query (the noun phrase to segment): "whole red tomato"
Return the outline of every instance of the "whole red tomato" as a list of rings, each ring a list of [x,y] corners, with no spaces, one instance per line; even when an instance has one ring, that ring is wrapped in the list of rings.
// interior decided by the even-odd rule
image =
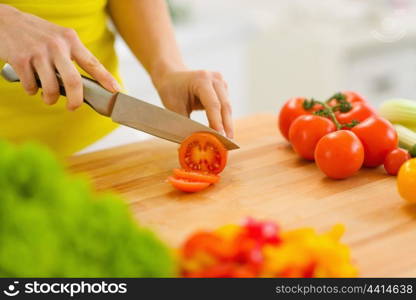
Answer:
[[[364,149],[362,143],[356,135],[350,131],[346,130],[340,130],[328,134],[321,138],[318,143],[315,150],[315,160],[320,170],[328,176],[328,177],[336,179],[342,179],[354,175],[361,167],[364,160]]]
[[[356,134],[363,144],[365,153],[364,166],[369,167],[376,167],[384,163],[386,156],[398,146],[398,137],[394,128],[390,122],[381,117],[374,116],[365,120],[351,129]]]
[[[314,154],[315,148],[318,142],[321,138],[327,134],[336,130],[335,124],[330,120],[324,117],[313,115],[304,115],[298,117],[292,124],[289,131],[289,139],[294,151],[304,158],[308,160],[314,160]]]
[[[352,102],[351,105],[352,107],[350,111],[346,112],[337,111],[336,110],[335,115],[338,121],[342,124],[347,124],[352,122],[355,121],[361,122],[368,118],[377,114],[373,108],[368,104],[364,102]]]
[[[331,98],[335,99],[329,102],[329,104],[332,106],[336,105],[336,99],[338,99],[341,97],[350,103],[358,103],[356,102],[363,103],[367,103],[366,99],[358,93],[353,91],[344,91],[336,94]]]
[[[367,102],[365,98],[363,96],[356,92],[352,91],[345,91],[341,93],[344,94],[348,102],[352,103],[355,102],[360,102],[364,103]]]
[[[278,122],[278,126],[282,135],[284,136],[286,140],[289,140],[289,130],[292,123],[296,118],[302,115],[310,114],[315,111],[320,109],[321,105],[316,105],[312,108],[306,111],[304,107],[305,98],[301,97],[295,97],[287,100],[281,109],[279,115]]]
[[[407,150],[399,148],[397,148],[390,152],[386,157],[384,163],[384,167],[386,171],[389,175],[397,175],[401,166],[408,160],[412,158],[410,154]]]
[[[347,124],[356,121],[361,122],[370,117],[376,114],[375,110],[371,107],[363,97],[357,93],[352,91],[346,91],[335,94],[329,102],[329,106],[334,107],[339,107],[338,110],[335,110],[335,114],[338,121],[342,124]],[[347,111],[340,108],[345,108],[345,104],[349,105],[350,109]],[[348,129],[347,127],[342,129]]]

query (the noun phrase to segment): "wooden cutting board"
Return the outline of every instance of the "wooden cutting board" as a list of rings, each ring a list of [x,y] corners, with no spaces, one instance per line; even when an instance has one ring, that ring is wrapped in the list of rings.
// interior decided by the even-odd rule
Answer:
[[[178,167],[177,152],[178,145],[163,140],[155,139],[92,153],[71,157],[69,161],[70,170],[76,173],[87,173],[98,190],[112,190],[122,195],[128,202],[135,216],[140,223],[153,229],[169,244],[176,247],[192,232],[199,229],[213,229],[224,224],[241,222],[247,216],[275,220],[284,230],[307,226],[315,227],[319,231],[328,230],[333,224],[342,223],[347,227],[343,241],[351,246],[353,258],[359,266],[361,276],[416,276],[416,207],[408,205],[400,198],[396,190],[395,177],[386,175],[383,168],[362,170],[353,178],[337,181],[326,178],[313,163],[299,159],[277,131],[276,117],[271,115],[255,115],[236,121],[236,140],[242,148],[229,153],[229,161],[219,184],[197,194],[186,194],[175,190],[165,181],[173,168]]]

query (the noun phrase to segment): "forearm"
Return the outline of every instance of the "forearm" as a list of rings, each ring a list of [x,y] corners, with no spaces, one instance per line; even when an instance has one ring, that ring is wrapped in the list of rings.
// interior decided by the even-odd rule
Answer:
[[[187,70],[182,60],[175,38],[167,7],[164,0],[109,0],[109,12],[117,29],[135,55],[150,75],[165,107],[188,117],[193,110],[205,109],[210,126],[221,133],[226,132],[229,137],[233,135],[231,111],[226,84],[219,73],[200,70],[198,71]]]
[[[113,21],[118,31],[139,61],[140,61],[152,78],[163,76],[164,73],[181,70],[185,69],[175,38],[167,6],[164,0],[109,0],[109,11]]]

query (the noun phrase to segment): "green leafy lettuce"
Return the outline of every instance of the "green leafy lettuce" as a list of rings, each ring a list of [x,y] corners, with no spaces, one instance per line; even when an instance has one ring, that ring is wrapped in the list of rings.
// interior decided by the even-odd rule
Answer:
[[[78,179],[68,176],[50,152],[42,147],[34,144],[28,144],[18,147],[0,141],[0,277],[164,277],[174,275],[174,262],[169,249],[149,230],[139,227],[133,219],[126,204],[116,195],[94,193],[85,180]]]

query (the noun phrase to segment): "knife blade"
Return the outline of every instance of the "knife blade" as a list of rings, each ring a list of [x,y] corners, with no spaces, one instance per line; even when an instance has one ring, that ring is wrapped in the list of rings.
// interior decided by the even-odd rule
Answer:
[[[85,102],[97,112],[105,116],[109,117],[115,122],[147,133],[157,137],[177,143],[181,143],[186,138],[193,133],[198,132],[208,132],[216,136],[224,145],[229,150],[238,149],[239,147],[234,141],[222,135],[216,131],[204,125],[177,113],[146,102],[123,93],[119,92],[113,94],[105,89],[95,81],[89,78],[82,76],[83,89]],[[18,76],[10,65],[6,64],[2,69],[1,74],[5,79],[11,82],[21,81]],[[65,92],[61,78],[59,74],[57,74],[61,94],[65,96]],[[37,80],[38,85],[41,87],[41,82]]]

